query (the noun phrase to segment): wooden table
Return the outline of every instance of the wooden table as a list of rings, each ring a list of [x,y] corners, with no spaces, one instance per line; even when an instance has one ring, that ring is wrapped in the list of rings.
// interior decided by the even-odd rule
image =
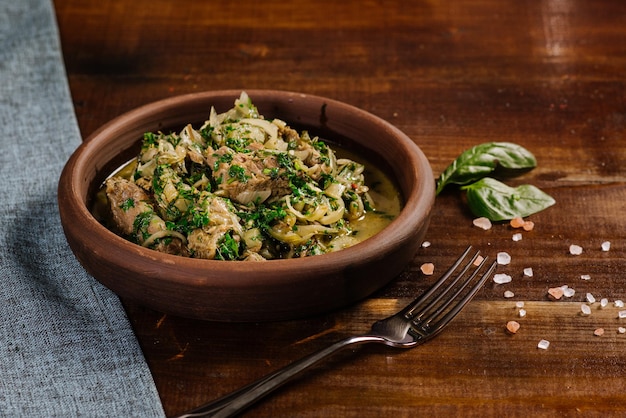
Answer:
[[[319,317],[283,323],[222,324],[175,318],[125,302],[126,308],[153,374],[167,415],[175,415],[219,396],[346,335],[367,330],[374,319],[385,316],[435,280],[420,273],[420,264],[432,261],[441,270],[470,242],[492,256],[503,250],[511,254],[512,264],[498,268],[514,277],[509,285],[488,284],[447,331],[423,347],[408,352],[372,346],[342,353],[252,409],[247,416],[475,416],[598,416],[626,414],[626,335],[617,331],[626,325],[612,301],[626,298],[624,213],[626,208],[626,4],[623,0],[463,1],[258,1],[220,2],[148,0],[112,1],[55,0],[62,45],[78,121],[84,138],[109,119],[137,106],[177,94],[217,89],[280,89],[322,95],[350,103],[388,120],[409,135],[426,152],[436,176],[464,149],[485,141],[508,141],[521,144],[536,154],[539,167],[513,182],[533,184],[551,194],[558,204],[530,218],[536,227],[516,242],[511,227],[501,223],[486,231],[474,227],[460,192],[452,189],[438,196],[427,238],[433,245],[420,250],[406,270],[391,284],[360,304]],[[579,315],[587,293],[611,301],[604,310],[593,304],[591,316]],[[576,289],[575,295],[555,302],[546,297],[549,288],[563,285]],[[522,326],[515,336],[504,331],[508,320],[517,320]],[[527,317],[519,319],[515,303],[524,301]],[[569,253],[570,244],[580,245],[584,252],[577,257]],[[536,347],[542,338],[551,342],[547,351]],[[611,241],[610,251],[601,251],[603,241]],[[533,268],[533,278],[522,275],[526,267]],[[604,336],[593,335],[597,328],[605,328]],[[509,300],[503,296],[505,289],[515,293]]]

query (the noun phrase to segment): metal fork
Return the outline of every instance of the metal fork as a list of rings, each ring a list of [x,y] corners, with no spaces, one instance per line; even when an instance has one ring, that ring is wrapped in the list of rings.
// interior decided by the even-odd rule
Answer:
[[[297,361],[232,393],[180,416],[177,418],[206,417],[230,417],[240,413],[247,408],[284,384],[298,374],[339,350],[348,346],[370,343],[378,343],[397,348],[412,348],[422,344],[434,337],[452,320],[480,289],[495,269],[496,262],[492,263],[483,274],[478,273],[486,267],[487,257],[477,262],[480,256],[478,251],[468,258],[472,250],[471,245],[429,290],[396,314],[373,324],[369,333],[365,335],[349,337]]]

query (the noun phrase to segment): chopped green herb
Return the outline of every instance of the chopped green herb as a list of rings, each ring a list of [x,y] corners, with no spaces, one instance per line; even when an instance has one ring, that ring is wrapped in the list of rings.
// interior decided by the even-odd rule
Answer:
[[[228,173],[230,178],[229,177],[228,183],[231,183],[235,181],[238,181],[242,183],[246,183],[250,177],[250,176],[246,174],[246,170],[242,167],[234,164],[229,167]]]
[[[134,199],[130,198],[129,198],[121,204],[120,207],[124,212],[126,212],[130,209],[135,207],[135,203]]]
[[[222,260],[236,260],[239,258],[240,250],[240,244],[235,238],[234,240],[232,230],[231,232],[226,233],[220,241],[216,250],[215,259]]]
[[[143,241],[149,236],[148,229],[155,213],[151,211],[146,211],[138,214],[135,218],[133,224],[133,236],[139,238],[137,237],[141,236]]]

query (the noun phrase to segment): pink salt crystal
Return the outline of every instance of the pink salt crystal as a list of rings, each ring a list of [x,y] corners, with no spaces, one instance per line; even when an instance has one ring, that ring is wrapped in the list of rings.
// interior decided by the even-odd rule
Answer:
[[[480,217],[473,220],[473,225],[484,230],[488,230],[491,229],[492,225],[491,221],[487,218],[485,217]]]
[[[523,227],[524,223],[524,222],[523,218],[519,217],[516,217],[512,219],[511,218],[510,223],[511,227],[516,228],[518,228]]]
[[[548,294],[552,300],[558,300],[562,298],[564,294],[563,289],[560,287],[554,287],[556,288],[551,288],[548,290]]]
[[[518,322],[514,321],[508,321],[506,325],[507,331],[511,333],[511,334],[515,334],[519,329],[520,328],[520,324]]]
[[[432,263],[423,263],[420,268],[423,274],[428,275],[432,275],[434,271],[434,264]]]

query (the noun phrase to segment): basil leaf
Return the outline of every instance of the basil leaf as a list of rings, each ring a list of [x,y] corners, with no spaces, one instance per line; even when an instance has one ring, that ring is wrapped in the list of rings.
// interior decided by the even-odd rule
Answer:
[[[486,217],[493,221],[509,220],[518,217],[525,217],[531,215],[547,208],[555,204],[555,200],[550,196],[535,186],[529,185],[522,185],[515,188],[506,185],[490,177],[486,177],[472,184],[462,187],[462,190],[466,190],[468,203],[470,208],[474,214],[479,217]]]
[[[465,185],[476,181],[492,173],[503,176],[517,175],[536,167],[537,162],[533,154],[523,147],[514,143],[504,142],[490,142],[477,145],[465,151],[450,165],[444,170],[436,181],[436,194],[440,193],[446,185],[451,184]]]

